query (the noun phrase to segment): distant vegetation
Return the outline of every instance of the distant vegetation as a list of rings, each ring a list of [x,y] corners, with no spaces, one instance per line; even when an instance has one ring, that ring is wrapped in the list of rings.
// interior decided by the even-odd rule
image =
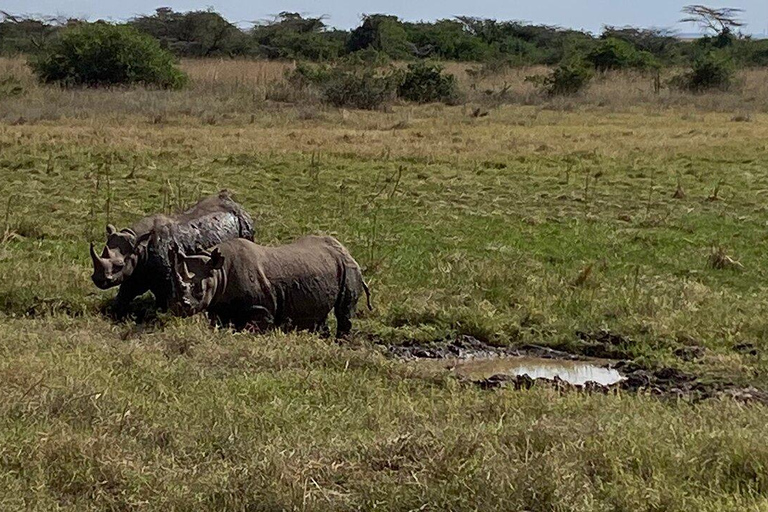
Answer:
[[[660,68],[687,68],[691,71],[678,76],[668,85],[695,92],[731,87],[735,68],[768,65],[768,40],[755,40],[739,33],[738,9],[714,9],[699,5],[685,6],[683,21],[700,23],[708,35],[689,43],[664,30],[606,26],[600,35],[558,27],[462,16],[430,22],[405,22],[392,15],[378,14],[364,15],[361,25],[349,31],[330,28],[322,18],[305,17],[297,13],[283,12],[274,19],[243,30],[212,10],[181,12],[159,7],[153,15],[138,16],[122,24],[14,16],[4,13],[0,26],[0,54],[28,54],[40,80],[71,84],[152,83],[174,88],[183,82],[183,77],[171,71],[170,55],[188,58],[218,57],[310,61],[319,65],[310,81],[308,75],[293,77],[333,104],[377,108],[395,96],[417,102],[442,101],[450,104],[460,97],[453,76],[443,74],[435,62],[457,61],[482,63],[479,74],[492,74],[514,66],[544,65],[554,67],[550,75],[532,77],[544,93],[555,95],[579,93],[596,74],[617,70],[632,70],[657,73]],[[130,49],[106,60],[116,65],[116,69],[102,69],[89,60],[103,54],[93,51],[83,60],[79,54],[84,48],[71,42],[99,32],[87,47],[92,49],[99,38],[116,48],[117,41],[106,36],[107,32],[125,37],[144,46],[142,57]],[[131,62],[140,63],[140,73],[164,74],[160,77],[134,77],[135,69],[117,62],[128,54]],[[108,77],[78,78],[71,74],[96,71]],[[409,62],[408,72],[386,64],[391,61]]]
[[[243,56],[273,59],[294,59],[316,61],[330,61],[362,51],[375,51],[390,59],[402,60],[431,59],[461,61],[488,62],[501,60],[516,65],[555,65],[575,53],[589,55],[597,67],[642,67],[654,62],[664,65],[688,65],[697,53],[713,48],[725,48],[738,65],[761,66],[768,64],[768,41],[751,39],[736,32],[740,24],[733,20],[734,13],[686,11],[688,22],[700,18],[709,20],[705,25],[711,35],[692,42],[681,41],[665,30],[607,26],[598,37],[585,32],[557,27],[461,16],[432,22],[405,22],[394,16],[382,14],[365,15],[357,28],[349,31],[330,28],[322,18],[305,17],[297,13],[283,12],[271,21],[258,24],[248,29],[241,29],[213,10],[177,12],[169,8],[158,8],[154,14],[139,16],[124,23],[157,39],[163,47],[180,57]],[[0,24],[0,54],[33,53],[68,26],[88,23],[78,20],[21,17],[5,14]],[[718,13],[729,16],[732,21],[717,23]]]

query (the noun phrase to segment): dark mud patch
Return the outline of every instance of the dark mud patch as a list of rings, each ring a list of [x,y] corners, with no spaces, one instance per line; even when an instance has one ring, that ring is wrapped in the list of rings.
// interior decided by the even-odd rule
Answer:
[[[634,341],[629,337],[606,330],[602,330],[594,332],[577,331],[576,333],[579,343],[576,348],[580,353],[588,357],[612,359],[624,359],[630,356],[631,347],[635,345]]]
[[[580,353],[571,353],[534,345],[515,347],[497,347],[467,335],[448,340],[440,340],[428,343],[415,342],[398,345],[386,345],[386,349],[392,357],[433,365],[438,364],[449,370],[461,381],[485,389],[511,388],[516,389],[527,389],[537,385],[553,387],[563,392],[615,393],[620,392],[644,394],[661,398],[683,399],[693,402],[714,398],[729,398],[744,402],[768,404],[768,392],[752,387],[745,387],[722,381],[710,381],[672,367],[650,368],[634,363],[625,357],[627,344],[631,342],[628,338],[605,331],[594,333],[576,333],[582,344],[575,349]],[[677,356],[684,359],[695,359],[703,355],[703,350],[695,347]],[[500,366],[504,368],[498,373],[488,371]]]
[[[579,355],[535,345],[526,345],[518,347],[505,347],[492,345],[467,335],[463,335],[452,339],[444,339],[431,342],[407,342],[397,345],[384,345],[391,356],[406,360],[423,359],[470,359],[508,357],[538,357],[550,359],[576,360],[584,359]]]

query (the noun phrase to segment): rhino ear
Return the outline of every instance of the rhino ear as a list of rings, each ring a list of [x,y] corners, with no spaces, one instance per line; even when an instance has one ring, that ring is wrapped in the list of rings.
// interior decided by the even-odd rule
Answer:
[[[136,238],[136,234],[132,229],[128,228],[123,228],[125,229],[120,230],[120,233],[127,236],[131,241],[133,243],[134,243]]]
[[[138,253],[146,250],[146,248],[152,235],[151,231],[150,233],[146,233],[135,239],[133,246],[134,251]]]
[[[221,254],[218,248],[217,248],[212,251],[209,263],[208,264],[211,269],[215,270],[222,269],[224,262],[224,258]]]
[[[106,232],[107,236],[109,236],[117,232],[117,231],[114,225],[110,224],[107,224],[106,227]]]

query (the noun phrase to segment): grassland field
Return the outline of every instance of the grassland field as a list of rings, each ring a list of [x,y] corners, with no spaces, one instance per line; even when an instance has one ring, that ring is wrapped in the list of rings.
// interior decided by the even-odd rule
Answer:
[[[666,90],[654,95],[651,80],[635,75],[604,75],[581,97],[554,100],[538,96],[519,69],[472,84],[457,64],[452,66],[469,92],[466,105],[397,105],[384,112],[340,110],[307,101],[289,105],[269,99],[287,65],[255,62],[184,61],[193,81],[190,89],[174,92],[139,89],[66,90],[36,85],[20,59],[3,59],[0,71],[20,79],[24,93],[0,99],[0,480],[0,510],[462,510],[613,511],[768,510],[768,408],[727,399],[663,400],[642,394],[562,393],[546,386],[490,391],[463,384],[444,371],[391,359],[374,342],[397,344],[466,334],[495,345],[534,344],[578,352],[578,332],[609,331],[624,336],[626,357],[648,367],[670,366],[711,381],[727,381],[768,391],[768,257],[768,70],[744,71],[736,91],[693,96]],[[276,245],[308,233],[333,234],[350,248],[371,286],[375,308],[355,320],[356,336],[342,344],[301,333],[257,335],[212,329],[203,318],[178,319],[167,315],[118,323],[102,312],[114,294],[97,290],[90,281],[89,241],[102,241],[106,222],[122,226],[147,213],[175,210],[224,187],[254,215],[257,241]],[[715,249],[739,263],[716,269],[708,263]],[[702,358],[688,361],[675,355],[685,346],[704,347]]]

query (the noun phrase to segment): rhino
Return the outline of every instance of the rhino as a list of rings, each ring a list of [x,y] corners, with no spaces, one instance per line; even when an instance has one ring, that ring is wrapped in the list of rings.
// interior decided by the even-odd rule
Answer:
[[[114,305],[116,312],[122,315],[134,298],[148,291],[152,291],[159,309],[166,309],[173,294],[173,282],[167,248],[171,243],[192,254],[223,241],[240,237],[253,241],[253,223],[249,214],[225,190],[203,199],[189,209],[179,214],[169,216],[161,214],[152,215],[140,220],[128,228],[117,230],[111,223],[106,226],[107,240],[100,256],[96,251],[92,242],[90,246],[90,254],[93,264],[92,280],[97,287],[104,290],[120,285]]]
[[[336,338],[342,338],[350,333],[358,300],[365,291],[368,310],[372,309],[369,289],[363,278],[360,267],[343,245],[334,238],[326,236],[305,236],[288,245],[276,246],[264,246],[242,239],[224,241],[206,254],[187,255],[177,247],[171,247],[168,254],[173,264],[176,295],[172,298],[171,310],[181,316],[188,316],[205,311],[212,323],[232,326],[236,329],[253,329],[259,331],[277,327],[301,329],[326,334],[329,330],[325,321],[332,309],[337,321]]]

